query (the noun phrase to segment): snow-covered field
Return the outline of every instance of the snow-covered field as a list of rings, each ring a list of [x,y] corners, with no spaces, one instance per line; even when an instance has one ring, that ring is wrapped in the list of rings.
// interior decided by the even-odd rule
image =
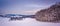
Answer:
[[[36,21],[36,20],[31,18],[27,18],[23,20],[11,21],[9,21],[9,18],[4,18],[0,17],[0,26],[60,26],[60,23],[52,23],[42,22]]]

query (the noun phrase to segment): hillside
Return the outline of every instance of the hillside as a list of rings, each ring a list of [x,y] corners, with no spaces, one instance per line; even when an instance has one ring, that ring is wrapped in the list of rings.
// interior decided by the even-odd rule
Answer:
[[[46,9],[38,11],[35,15],[36,15],[35,18],[36,16],[36,20],[46,22],[59,22],[60,20],[60,3],[57,3],[53,5]]]

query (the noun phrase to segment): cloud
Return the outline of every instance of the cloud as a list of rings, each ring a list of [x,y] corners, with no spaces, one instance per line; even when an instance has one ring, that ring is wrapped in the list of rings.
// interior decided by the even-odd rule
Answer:
[[[34,14],[41,9],[37,9],[29,10],[10,10],[6,9],[6,10],[0,12],[0,13],[7,14],[28,14],[29,15]]]

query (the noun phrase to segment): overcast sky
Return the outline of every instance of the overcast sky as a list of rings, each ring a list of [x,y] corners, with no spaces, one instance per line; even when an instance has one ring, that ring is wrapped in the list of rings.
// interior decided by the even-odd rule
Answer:
[[[60,0],[0,0],[0,14],[35,14],[36,11],[46,8],[52,5],[57,2],[60,2]]]

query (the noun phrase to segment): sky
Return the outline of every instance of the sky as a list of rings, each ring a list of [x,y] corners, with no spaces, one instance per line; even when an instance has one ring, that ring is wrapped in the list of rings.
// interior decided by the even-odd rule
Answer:
[[[42,9],[48,8],[49,7],[57,2],[60,2],[60,0],[0,0],[0,14],[26,14],[31,15],[29,14],[34,14],[38,11]]]

